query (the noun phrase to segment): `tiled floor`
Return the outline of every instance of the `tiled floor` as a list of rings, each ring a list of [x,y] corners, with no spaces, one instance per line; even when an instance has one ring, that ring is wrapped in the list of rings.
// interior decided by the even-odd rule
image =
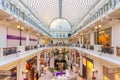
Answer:
[[[47,69],[46,74],[42,74],[40,78],[38,79],[41,80],[58,80],[54,77],[53,77],[51,73],[50,73]],[[82,78],[77,74],[73,71],[68,71],[70,72],[70,76],[69,79],[66,80],[71,80],[71,78],[77,77],[77,80],[86,80]]]
[[[48,67],[46,73],[47,74],[42,74],[40,78],[38,79],[41,80],[59,80],[54,77],[53,76],[49,70],[48,71]],[[73,70],[71,70],[73,71],[69,70],[69,76],[70,74],[69,79],[66,80],[70,80],[72,80],[70,79],[76,77],[77,79],[78,80],[86,80],[82,78],[77,74],[74,72],[77,70],[75,66],[73,66]],[[52,57],[50,61],[50,67],[54,67],[54,57]],[[66,79],[62,79],[63,80],[64,80]],[[60,80],[61,80],[61,79],[60,79]]]

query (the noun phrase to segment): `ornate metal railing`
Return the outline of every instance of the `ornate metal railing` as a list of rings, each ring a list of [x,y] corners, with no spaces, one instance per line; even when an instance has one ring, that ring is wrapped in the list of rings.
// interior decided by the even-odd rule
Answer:
[[[30,50],[30,46],[26,46],[25,48],[25,52],[26,51]]]
[[[36,45],[34,45],[34,49],[38,49],[38,46]]]
[[[114,47],[108,46],[102,46],[102,48],[101,52],[110,54],[114,54]]]
[[[17,48],[15,47],[9,47],[7,48],[3,48],[3,56],[11,55],[12,54],[16,54],[17,52]]]

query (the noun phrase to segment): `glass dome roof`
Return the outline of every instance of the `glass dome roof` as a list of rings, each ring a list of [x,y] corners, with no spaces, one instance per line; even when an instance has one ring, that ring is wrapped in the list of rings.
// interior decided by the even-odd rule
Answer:
[[[71,26],[69,22],[67,20],[63,19],[55,19],[50,25],[50,29],[65,30],[70,31],[71,30]]]
[[[39,18],[42,22],[48,26],[49,26],[52,21],[58,18],[59,18],[60,10],[61,8],[61,17],[69,21],[72,27],[84,18],[84,16],[86,16],[89,11],[95,6],[93,5],[95,5],[101,0],[20,0],[37,16],[38,18],[39,16]]]

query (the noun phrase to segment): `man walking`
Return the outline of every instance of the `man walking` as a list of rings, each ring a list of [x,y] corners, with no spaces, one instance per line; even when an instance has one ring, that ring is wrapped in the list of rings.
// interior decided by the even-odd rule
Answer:
[[[38,72],[37,70],[36,75],[36,80],[38,80],[39,77]]]

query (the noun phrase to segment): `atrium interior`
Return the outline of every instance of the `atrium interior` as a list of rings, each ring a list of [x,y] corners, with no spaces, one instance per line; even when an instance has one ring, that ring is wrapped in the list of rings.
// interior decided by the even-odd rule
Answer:
[[[120,22],[120,0],[0,0],[0,80],[120,80]]]

